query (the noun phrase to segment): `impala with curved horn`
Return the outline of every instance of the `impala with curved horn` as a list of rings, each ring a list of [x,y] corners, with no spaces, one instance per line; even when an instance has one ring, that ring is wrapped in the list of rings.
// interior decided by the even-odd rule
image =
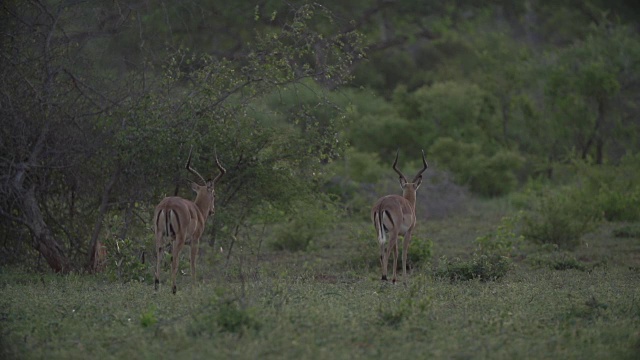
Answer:
[[[418,172],[411,182],[408,182],[406,178],[397,167],[398,155],[398,151],[392,167],[395,172],[398,173],[401,187],[403,191],[403,195],[388,195],[381,198],[375,203],[371,211],[371,215],[377,234],[380,250],[380,261],[382,269],[382,280],[387,281],[387,272],[388,262],[391,251],[394,251],[393,272],[392,282],[396,283],[396,273],[398,253],[398,236],[402,235],[404,239],[402,256],[403,276],[404,280],[406,276],[407,253],[411,239],[411,235],[416,223],[415,207],[416,199],[416,192],[421,184],[422,180],[422,174],[428,167],[424,152],[422,152],[423,169]],[[385,249],[388,238],[389,242]]]
[[[200,179],[204,185],[192,183],[192,188],[196,193],[196,199],[192,201],[177,196],[165,197],[155,208],[153,221],[156,244],[157,264],[155,275],[155,289],[158,289],[160,273],[160,266],[164,247],[170,239],[172,250],[172,275],[172,292],[176,294],[176,278],[180,253],[184,245],[190,245],[190,260],[192,283],[196,282],[196,260],[199,240],[203,232],[207,219],[215,213],[215,195],[214,184],[227,172],[220,163],[216,154],[215,158],[220,174],[212,180],[206,181],[196,170],[191,167],[191,148],[185,168]]]

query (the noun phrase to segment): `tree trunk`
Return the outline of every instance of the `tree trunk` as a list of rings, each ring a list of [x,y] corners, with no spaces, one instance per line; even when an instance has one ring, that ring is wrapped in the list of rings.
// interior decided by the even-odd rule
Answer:
[[[582,159],[586,159],[586,158],[595,142],[596,148],[596,164],[603,164],[603,155],[604,141],[602,131],[603,133],[604,124],[606,120],[606,107],[605,100],[598,99],[598,108],[596,120],[593,131],[583,148],[582,155]]]
[[[87,262],[86,266],[88,271],[92,273],[96,271],[96,265],[98,262],[95,256],[98,252],[98,238],[101,231],[103,219],[108,209],[108,203],[110,198],[110,194],[119,177],[121,170],[121,166],[118,165],[110,180],[107,184],[102,194],[98,217],[97,217],[96,221],[90,242]]]
[[[33,240],[33,246],[43,257],[51,268],[56,272],[67,273],[70,269],[69,259],[66,255],[62,246],[54,237],[51,231],[45,222],[37,200],[35,194],[35,186],[31,186],[23,195],[22,203],[25,222],[31,231]]]

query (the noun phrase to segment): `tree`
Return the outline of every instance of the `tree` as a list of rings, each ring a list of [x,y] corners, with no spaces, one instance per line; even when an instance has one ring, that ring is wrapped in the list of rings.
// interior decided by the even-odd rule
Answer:
[[[608,24],[593,27],[589,36],[559,53],[556,61],[552,60],[546,95],[556,126],[549,134],[554,141],[564,143],[567,154],[574,147],[578,156],[584,159],[591,156],[597,164],[602,164],[607,154],[614,161],[628,151],[637,151],[637,140],[638,124],[635,120],[635,101],[640,93],[638,70],[640,70],[637,60],[640,56],[640,37],[625,27]],[[608,145],[611,151],[605,151]]]
[[[317,117],[306,104],[289,117],[277,119],[275,110],[264,117],[253,117],[252,109],[263,95],[309,81],[338,86],[348,79],[351,63],[362,55],[359,35],[355,31],[343,32],[318,26],[333,16],[328,10],[318,5],[305,5],[283,14],[282,27],[253,35],[251,44],[232,59],[175,48],[166,50],[160,58],[138,53],[142,61],[136,63],[132,57],[124,58],[125,67],[113,67],[118,61],[102,49],[132,38],[132,33],[153,34],[152,28],[133,28],[131,23],[147,10],[125,3],[51,3],[42,1],[25,4],[3,3],[2,78],[0,96],[3,123],[1,168],[4,175],[0,195],[0,213],[5,230],[4,253],[11,254],[27,231],[33,247],[55,271],[65,272],[91,262],[90,258],[107,214],[111,212],[124,212],[118,236],[125,238],[138,218],[146,219],[145,209],[175,184],[187,147],[193,145],[202,164],[210,163],[216,149],[229,171],[228,182],[222,182],[220,205],[229,207],[230,216],[218,218],[233,227],[245,220],[265,203],[282,204],[299,195],[298,191],[314,181],[309,177],[322,163],[336,156],[336,146],[342,146],[326,137],[340,133],[335,122],[326,122],[316,127]],[[313,107],[333,106],[322,99],[322,89]],[[98,13],[100,22],[88,21]],[[279,126],[271,126],[275,118]]]
[[[93,119],[98,118],[118,104],[118,98],[109,90],[117,90],[102,87],[101,79],[93,74],[82,48],[102,35],[88,35],[96,28],[78,20],[88,8],[66,3],[53,4],[37,1],[29,3],[8,2],[2,4],[2,33],[0,66],[1,70],[0,101],[2,128],[2,160],[0,164],[3,180],[0,189],[0,213],[4,225],[16,229],[4,235],[10,238],[27,231],[32,245],[54,271],[65,272],[71,269],[69,256],[74,254],[80,239],[74,229],[79,214],[76,205],[77,190],[82,181],[75,176],[85,157],[95,151],[95,145],[100,142],[100,137],[95,138]],[[118,31],[119,22],[103,24],[102,32]]]

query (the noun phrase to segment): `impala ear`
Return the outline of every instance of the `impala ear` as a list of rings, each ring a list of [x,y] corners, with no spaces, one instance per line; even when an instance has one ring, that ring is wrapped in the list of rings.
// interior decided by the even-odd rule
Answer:
[[[399,181],[402,189],[406,186],[407,182],[407,180],[403,177],[399,177]]]
[[[194,192],[198,192],[200,187],[197,183],[193,182],[191,182],[191,187]]]
[[[423,179],[421,175],[420,175],[415,182],[415,189],[417,190],[420,186],[422,182]]]

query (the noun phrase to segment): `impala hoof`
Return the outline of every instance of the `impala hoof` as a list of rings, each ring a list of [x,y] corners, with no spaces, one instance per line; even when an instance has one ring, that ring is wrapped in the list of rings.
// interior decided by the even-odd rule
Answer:
[[[177,287],[174,285],[172,288],[172,293],[175,295],[177,291]]]
[[[387,276],[386,275],[382,275],[382,276],[381,280],[384,281],[388,281]]]
[[[154,287],[157,292],[159,285],[159,281],[157,278],[155,281]]]

